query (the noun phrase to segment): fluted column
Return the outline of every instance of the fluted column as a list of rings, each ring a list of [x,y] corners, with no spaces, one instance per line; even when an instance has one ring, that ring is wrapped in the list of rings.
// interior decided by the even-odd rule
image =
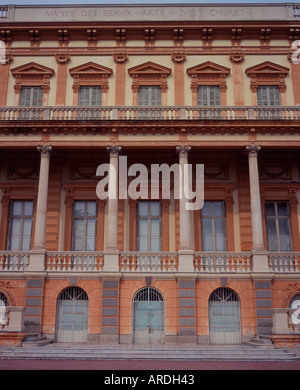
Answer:
[[[50,155],[52,150],[52,146],[48,145],[39,145],[37,148],[41,155],[40,166],[39,182],[38,191],[37,206],[36,215],[36,225],[35,230],[33,250],[38,250],[45,249],[46,220],[47,209],[48,191],[49,177]]]

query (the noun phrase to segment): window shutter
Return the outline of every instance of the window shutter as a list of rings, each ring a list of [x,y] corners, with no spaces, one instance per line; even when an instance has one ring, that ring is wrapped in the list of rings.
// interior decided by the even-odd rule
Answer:
[[[43,91],[42,87],[22,87],[21,89],[19,102],[19,106],[33,107],[37,107],[42,106],[43,100]]]

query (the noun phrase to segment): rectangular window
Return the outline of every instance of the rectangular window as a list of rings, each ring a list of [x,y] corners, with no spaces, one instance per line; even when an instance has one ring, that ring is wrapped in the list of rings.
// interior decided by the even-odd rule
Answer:
[[[158,201],[140,201],[137,205],[137,251],[152,251],[156,252],[161,250],[161,203]]]
[[[197,93],[197,104],[200,106],[218,106],[221,104],[221,100],[220,87],[218,86],[198,86]]]
[[[90,107],[91,106],[101,106],[102,104],[102,88],[100,87],[93,87],[83,86],[79,88],[78,102],[78,106]]]
[[[43,88],[41,87],[22,87],[20,93],[19,106],[32,107],[41,107],[43,103]]]
[[[30,250],[31,246],[32,235],[33,213],[33,201],[17,201],[13,200],[15,201],[11,201],[10,208],[9,227],[8,232],[8,236],[7,249],[10,250],[18,250],[16,251]]]
[[[73,223],[72,246],[72,250],[77,251],[96,251],[96,238],[97,216],[97,205],[96,201],[75,201],[73,208]]]
[[[290,218],[289,203],[280,201],[278,202],[266,202],[265,206],[266,220],[267,231],[268,249],[270,251],[292,251],[292,242],[291,229]]]
[[[226,221],[225,205],[224,201],[209,201],[204,203],[204,205],[201,211],[202,233],[203,251],[226,251],[227,249]]]
[[[280,94],[279,87],[277,86],[258,86],[257,91],[257,102],[258,106],[280,106],[281,104]]]
[[[138,105],[141,106],[161,106],[162,102],[161,97],[161,90],[160,86],[141,86],[139,87],[138,96]]]

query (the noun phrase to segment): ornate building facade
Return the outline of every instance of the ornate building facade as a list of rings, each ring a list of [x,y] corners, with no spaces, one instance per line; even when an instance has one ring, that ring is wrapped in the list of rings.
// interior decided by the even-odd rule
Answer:
[[[297,40],[300,46],[300,4],[273,5],[71,6],[0,6],[2,53],[0,69],[0,292],[2,343],[18,343],[29,333],[36,332],[58,342],[181,343],[241,344],[255,336],[268,335],[277,343],[299,343],[300,271],[300,151],[300,66],[297,55]],[[155,192],[143,172],[162,165],[178,167],[204,165],[204,205],[189,211],[183,201],[173,195],[184,186],[169,169],[169,179],[160,174]],[[124,191],[117,191],[118,196],[101,199],[96,189],[104,179],[103,192],[120,182]],[[163,194],[165,181],[170,182],[169,197]],[[191,188],[196,189],[195,173],[190,180]]]

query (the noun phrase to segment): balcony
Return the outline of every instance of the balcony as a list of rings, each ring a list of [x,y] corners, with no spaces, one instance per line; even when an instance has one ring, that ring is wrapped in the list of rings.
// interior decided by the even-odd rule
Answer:
[[[109,263],[105,268],[105,252],[98,252],[50,251],[45,254],[45,265],[44,269],[47,274],[68,273],[94,273],[109,272]],[[174,273],[179,272],[179,252],[148,252],[128,251],[119,253],[119,272],[124,273]],[[194,272],[200,274],[211,274],[222,273],[231,274],[252,273],[252,256],[250,252],[193,252],[193,256]],[[269,272],[276,274],[286,274],[299,273],[300,269],[300,253],[296,252],[281,252],[275,253],[269,253]],[[29,272],[31,252],[5,251],[0,251],[0,273],[14,272]]]
[[[141,120],[202,120],[206,121],[241,120],[300,120],[300,107],[296,106],[263,107],[251,106],[203,107],[193,106],[161,106],[153,107],[131,106],[112,106],[90,107],[82,107],[74,106],[70,107],[64,106],[49,106],[45,107],[0,107],[0,121],[80,121]]]

